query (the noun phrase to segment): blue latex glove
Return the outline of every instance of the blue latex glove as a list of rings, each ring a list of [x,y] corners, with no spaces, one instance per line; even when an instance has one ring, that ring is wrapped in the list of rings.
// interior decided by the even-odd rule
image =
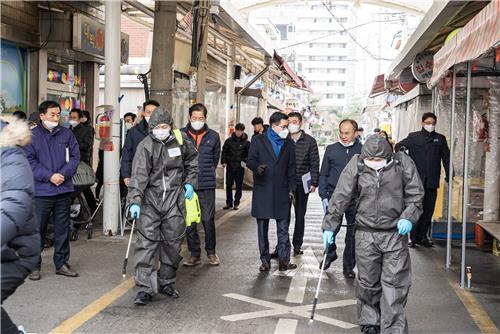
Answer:
[[[134,219],[138,219],[140,215],[140,206],[137,204],[132,204],[131,206],[130,204],[129,210],[130,216]]]
[[[333,231],[325,230],[323,232],[323,240],[325,248],[327,248],[331,245],[335,243],[335,235]]]
[[[192,185],[190,184],[186,184],[184,185],[185,193],[185,198],[188,198],[186,199],[191,200],[193,197],[194,193],[194,189]]]
[[[397,224],[399,234],[401,235],[405,235],[409,233],[412,230],[413,226],[413,225],[409,220],[405,219],[400,219]]]
[[[327,213],[329,204],[328,198],[327,200],[326,198],[322,200],[323,209],[325,214]]]

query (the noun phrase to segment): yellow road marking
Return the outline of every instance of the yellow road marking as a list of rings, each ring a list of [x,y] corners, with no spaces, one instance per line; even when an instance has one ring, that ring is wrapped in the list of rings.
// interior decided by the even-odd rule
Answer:
[[[481,304],[475,297],[472,293],[466,290],[461,288],[454,282],[448,279],[449,282],[455,291],[457,295],[476,324],[482,333],[487,334],[500,334],[500,330],[496,326],[494,322],[491,319],[486,311]]]
[[[71,333],[103,310],[113,302],[130,290],[135,285],[134,278],[131,277],[120,284],[87,306],[79,312],[59,325],[50,332],[50,334],[62,334]]]
[[[69,318],[52,330],[49,334],[68,334],[72,333],[86,322],[94,317],[126,293],[135,286],[134,277],[131,277],[126,280],[84,308],[73,316]],[[241,203],[240,210],[234,210],[223,215],[216,223],[216,227],[218,227],[229,220],[231,218],[241,212],[241,208],[248,206],[251,202],[251,196]]]

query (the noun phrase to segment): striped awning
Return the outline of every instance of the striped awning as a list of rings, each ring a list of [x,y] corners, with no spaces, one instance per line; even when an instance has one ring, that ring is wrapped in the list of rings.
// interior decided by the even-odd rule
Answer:
[[[480,12],[470,21],[449,41],[434,55],[434,61],[433,74],[428,84],[431,87],[436,85],[440,79],[444,77],[449,69],[454,65],[478,58],[492,48],[500,45],[500,0],[493,0]]]

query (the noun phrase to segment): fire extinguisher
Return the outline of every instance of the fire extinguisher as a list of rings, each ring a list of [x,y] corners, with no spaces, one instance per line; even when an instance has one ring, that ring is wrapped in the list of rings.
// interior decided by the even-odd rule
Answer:
[[[111,141],[111,115],[110,111],[112,111],[112,106],[99,106],[98,109],[101,109],[101,112],[97,114],[96,119],[96,136],[98,140],[105,141]]]

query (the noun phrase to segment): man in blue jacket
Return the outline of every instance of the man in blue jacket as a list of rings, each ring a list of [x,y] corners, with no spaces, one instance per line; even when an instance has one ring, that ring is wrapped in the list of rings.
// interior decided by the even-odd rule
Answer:
[[[46,101],[40,104],[39,109],[41,124],[32,130],[32,143],[26,147],[27,157],[32,169],[35,182],[35,218],[40,227],[41,239],[41,250],[43,250],[47,225],[51,215],[54,226],[54,254],[53,258],[57,274],[69,277],[75,277],[79,275],[68,264],[70,253],[69,237],[71,194],[74,190],[72,178],[76,172],[80,159],[79,146],[71,130],[59,125],[61,109],[58,103],[53,101]],[[29,277],[33,280],[40,280],[40,274],[41,258],[40,256],[38,266]]]
[[[319,194],[323,202],[323,207],[326,214],[329,201],[335,190],[341,173],[355,154],[360,154],[362,146],[360,142],[356,137],[356,133],[358,126],[354,120],[348,119],[343,119],[339,125],[339,142],[328,146],[325,153],[320,171]],[[356,202],[354,198],[345,213],[345,217],[347,222],[347,228],[345,240],[345,247],[343,255],[343,273],[348,278],[354,278],[355,254],[354,228],[356,211]],[[328,264],[324,264],[327,269],[330,263],[336,258],[336,249],[333,245],[327,258]],[[337,234],[340,229],[340,224],[334,233]]]
[[[295,149],[292,139],[288,138],[288,116],[280,112],[274,112],[270,118],[270,128],[265,133],[255,136],[251,143],[247,162],[247,166],[254,174],[254,183],[252,199],[252,216],[257,218],[259,247],[261,263],[259,271],[270,271],[270,259],[268,233],[270,219],[276,219],[278,243],[277,248],[279,262],[279,270],[284,271],[297,268],[296,264],[290,263],[290,255],[291,247],[289,237],[290,211],[289,205],[293,200],[293,193],[296,183],[296,166]]]
[[[216,266],[220,264],[220,260],[215,250],[216,244],[215,217],[215,200],[216,178],[216,169],[220,159],[221,153],[221,144],[219,134],[213,130],[209,129],[206,124],[207,110],[203,104],[199,103],[190,107],[189,112],[190,121],[188,125],[180,130],[186,133],[190,141],[194,144],[198,151],[198,165],[199,169],[197,194],[199,198],[201,213],[201,218],[205,233],[205,248],[210,265]],[[201,253],[200,240],[197,229],[197,224],[194,224],[186,230],[188,248],[191,254],[190,258],[184,262],[184,266],[194,266],[201,263]]]
[[[132,170],[132,164],[138,144],[149,135],[149,128],[148,123],[151,116],[155,109],[161,105],[156,100],[148,100],[143,103],[142,121],[128,130],[122,150],[121,155],[121,167],[120,171],[125,185],[128,187]]]

